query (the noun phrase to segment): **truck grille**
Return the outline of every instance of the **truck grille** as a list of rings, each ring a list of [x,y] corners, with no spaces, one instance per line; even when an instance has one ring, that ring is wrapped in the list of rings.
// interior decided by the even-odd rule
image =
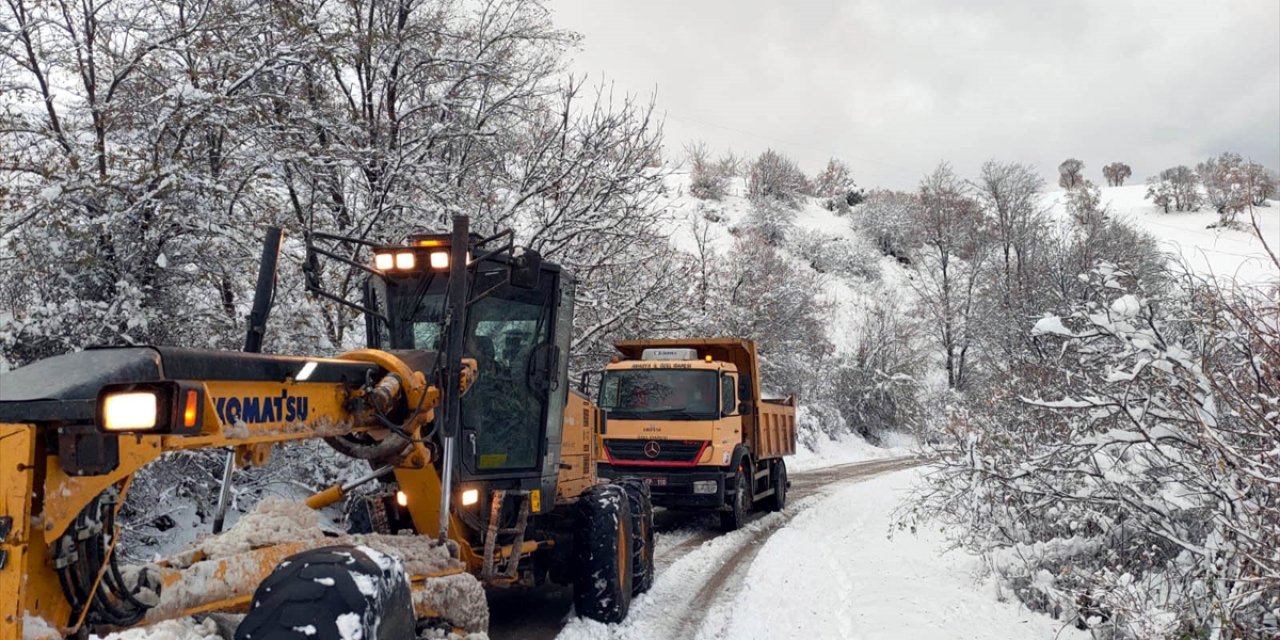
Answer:
[[[616,463],[655,464],[696,464],[698,458],[708,443],[704,441],[640,440],[606,439],[605,446],[610,458]]]

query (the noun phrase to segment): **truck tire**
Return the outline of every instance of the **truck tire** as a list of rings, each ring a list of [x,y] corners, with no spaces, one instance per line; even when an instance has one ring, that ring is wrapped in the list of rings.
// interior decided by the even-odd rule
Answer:
[[[249,612],[236,630],[235,640],[349,640],[354,637],[366,640],[398,640],[415,637],[415,619],[408,582],[403,572],[384,561],[382,565],[358,547],[339,545],[301,552],[282,561],[255,592]],[[374,593],[366,593],[372,583]],[[363,591],[357,579],[365,585]]]
[[[601,484],[587,491],[579,498],[575,542],[575,562],[573,586],[574,605],[578,615],[606,623],[616,623],[622,621],[628,613],[633,589],[632,550],[632,518],[627,491],[618,484]]]
[[[742,527],[750,510],[752,502],[747,472],[743,466],[739,466],[734,477],[734,489],[729,498],[728,509],[720,512],[721,529],[726,532],[734,531]]]
[[[780,458],[775,461],[770,475],[771,483],[771,487],[775,492],[766,498],[763,505],[766,510],[772,512],[777,512],[785,509],[788,484],[787,472],[784,460]]]
[[[650,590],[655,578],[653,530],[653,507],[647,483],[639,479],[629,478],[621,480],[619,484],[626,490],[632,517],[632,565],[633,569],[632,590],[633,597]]]

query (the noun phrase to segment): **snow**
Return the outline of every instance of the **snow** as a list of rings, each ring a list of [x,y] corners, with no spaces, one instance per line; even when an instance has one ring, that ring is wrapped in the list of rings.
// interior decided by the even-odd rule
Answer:
[[[892,514],[920,472],[913,469],[841,488],[806,510],[767,541],[750,568],[741,590],[723,616],[712,616],[697,637],[743,640],[789,637],[846,639],[949,638],[1004,640],[1012,638],[1087,638],[1087,634],[1064,628],[1064,623],[996,598],[993,581],[984,580],[981,561],[962,552],[950,551],[944,535],[936,530],[902,531],[893,528]]]
[[[254,511],[242,517],[233,528],[219,535],[206,537],[197,542],[195,548],[204,558],[213,559],[227,557],[279,543],[315,540],[324,537],[319,525],[319,514],[304,504],[275,496],[267,496],[256,506]]]
[[[636,640],[659,637],[688,637],[703,640],[769,640],[780,638],[867,640],[910,638],[983,640],[1034,639],[1086,640],[1089,634],[1000,597],[996,579],[990,578],[979,559],[960,551],[950,551],[944,533],[930,528],[913,532],[896,528],[892,516],[922,472],[909,470],[835,488],[792,504],[784,514],[770,514],[751,520],[744,529],[712,538],[659,573],[653,589],[633,601],[631,614],[622,624],[606,625],[581,618],[570,619],[558,640]],[[690,606],[699,585],[708,582],[730,558],[759,549],[743,576],[726,580],[717,599],[706,608],[696,629],[678,629],[678,621]],[[684,540],[661,536],[657,544],[659,556]],[[756,547],[751,544],[759,531],[777,528]]]
[[[1101,187],[1102,202],[1116,219],[1126,222],[1156,237],[1164,250],[1185,263],[1196,273],[1236,279],[1241,282],[1256,283],[1275,278],[1275,270],[1262,243],[1251,230],[1208,228],[1219,221],[1219,215],[1207,206],[1196,212],[1167,212],[1145,199],[1146,186],[1141,183],[1117,187]],[[1267,207],[1258,207],[1254,210],[1263,235],[1270,243],[1272,251],[1280,252],[1280,202],[1272,200]],[[1066,219],[1064,191],[1046,193],[1045,203],[1059,219]],[[1251,214],[1247,211],[1238,216],[1237,221],[1249,226]]]
[[[206,619],[200,622],[188,619],[166,621],[145,627],[110,634],[104,637],[91,636],[91,640],[214,640],[220,638],[216,624],[212,619]]]
[[[336,620],[336,625],[338,629],[341,640],[363,640],[363,631],[360,616],[354,613],[347,613],[339,616]]]
[[[1054,316],[1045,316],[1036,322],[1031,331],[1032,335],[1041,335],[1050,334],[1068,337],[1073,337],[1075,334],[1065,327],[1060,317]]]
[[[884,447],[872,445],[859,435],[851,433],[844,433],[833,439],[819,433],[813,449],[802,446],[798,447],[795,455],[787,459],[788,471],[801,471],[868,460],[914,455],[917,445],[914,439],[904,434],[885,433],[886,442]]]
[[[57,629],[41,617],[28,613],[23,616],[23,640],[59,640],[61,636]]]

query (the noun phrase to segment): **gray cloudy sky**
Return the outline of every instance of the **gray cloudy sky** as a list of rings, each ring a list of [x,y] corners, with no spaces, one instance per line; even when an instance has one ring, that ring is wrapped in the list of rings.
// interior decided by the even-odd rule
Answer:
[[[1236,150],[1273,168],[1280,166],[1280,1],[1270,0],[1127,2],[1123,0],[862,0],[552,0],[557,23],[586,37],[571,68],[615,81],[618,88],[646,94],[656,89],[659,108],[666,114],[667,149],[675,151],[690,139],[703,139],[714,148],[754,154],[772,145],[813,171],[833,155],[850,162],[861,185],[907,187],[943,159],[968,176],[987,158],[1033,163],[1050,178],[1063,157],[1081,157],[1090,178],[1101,183],[1100,167],[1114,159],[1128,162],[1140,180],[1170,165],[1195,162],[1223,150]]]

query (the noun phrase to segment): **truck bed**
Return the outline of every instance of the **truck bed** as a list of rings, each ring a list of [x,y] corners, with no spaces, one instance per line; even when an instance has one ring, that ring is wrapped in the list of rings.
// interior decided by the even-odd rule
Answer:
[[[758,459],[770,459],[794,454],[796,439],[796,405],[794,395],[784,399],[763,399],[759,406],[759,418],[756,422],[756,433],[753,438],[755,451]]]

